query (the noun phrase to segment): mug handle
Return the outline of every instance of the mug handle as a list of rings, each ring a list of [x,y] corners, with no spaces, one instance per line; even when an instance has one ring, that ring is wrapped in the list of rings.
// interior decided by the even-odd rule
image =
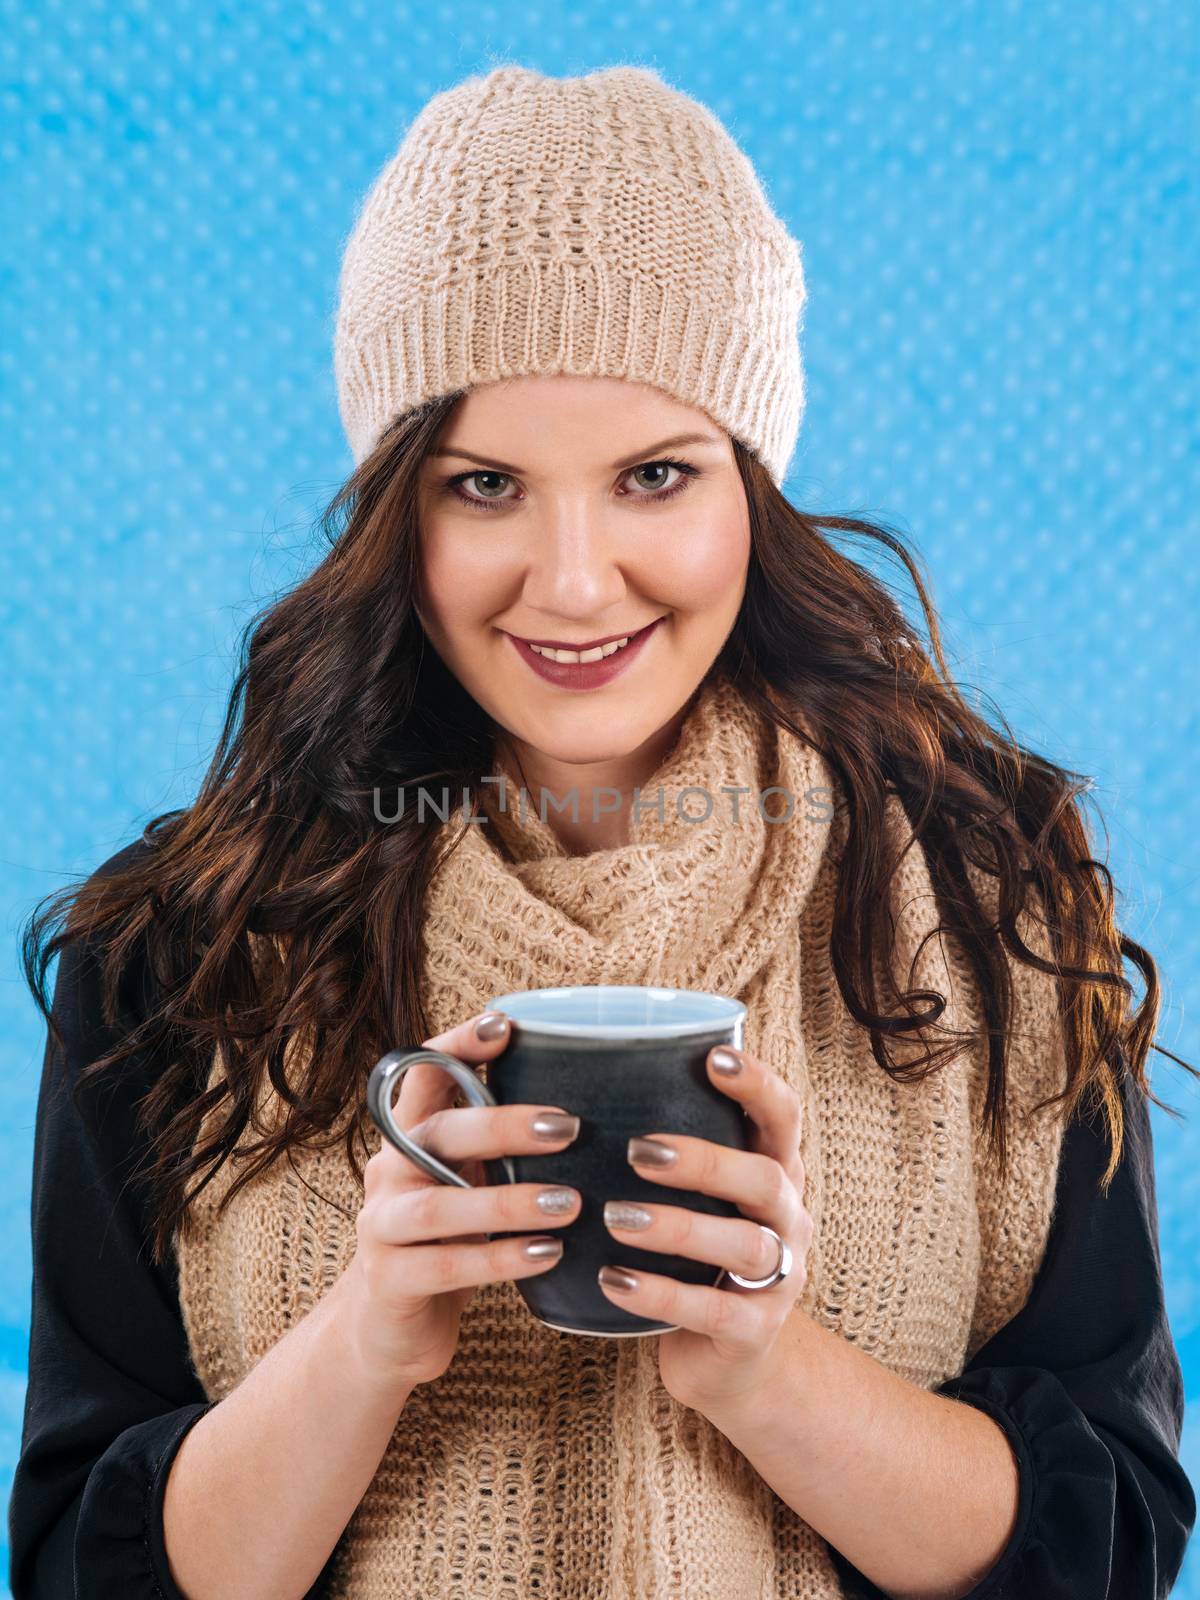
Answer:
[[[392,1050],[380,1058],[370,1073],[366,1096],[368,1109],[375,1123],[394,1146],[439,1183],[471,1188],[470,1182],[418,1144],[396,1124],[392,1104],[394,1090],[410,1067],[424,1061],[439,1066],[453,1077],[471,1104],[478,1106],[496,1106],[498,1102],[471,1067],[454,1057],[432,1048],[424,1047],[410,1050]],[[510,1183],[516,1182],[510,1156],[502,1156],[501,1160]]]

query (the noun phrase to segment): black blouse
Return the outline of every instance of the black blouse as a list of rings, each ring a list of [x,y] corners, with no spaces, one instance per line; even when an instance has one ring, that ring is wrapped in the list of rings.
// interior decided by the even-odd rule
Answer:
[[[154,1081],[153,1061],[131,1061],[84,1097],[84,1116],[77,1115],[68,1092],[80,1069],[114,1041],[101,1022],[97,962],[72,944],[60,956],[52,1008],[67,1041],[64,1064],[47,1043],[37,1108],[32,1197],[32,1320],[22,1444],[8,1508],[12,1600],[185,1600],[168,1569],[162,1527],[163,1490],[175,1452],[189,1427],[211,1407],[191,1362],[179,1307],[176,1264],[157,1267],[146,1258],[147,1196],[130,1175],[142,1150],[133,1107]],[[1066,1129],[1047,1249],[1026,1306],[981,1349],[963,1372],[934,1391],[983,1409],[1007,1432],[1019,1465],[1019,1512],[1008,1546],[968,1600],[1150,1600],[1170,1593],[1197,1515],[1193,1489],[1177,1458],[1184,1408],[1182,1377],[1164,1306],[1150,1121],[1144,1097],[1126,1085],[1126,1148],[1107,1198],[1096,1189],[1108,1152],[1102,1129],[1076,1116]],[[146,962],[139,959],[126,972],[122,1000],[132,1021],[149,997]],[[832,1556],[848,1596],[884,1596],[835,1549]],[[139,839],[97,869],[105,874],[148,846]],[[326,1595],[333,1554],[307,1599]]]

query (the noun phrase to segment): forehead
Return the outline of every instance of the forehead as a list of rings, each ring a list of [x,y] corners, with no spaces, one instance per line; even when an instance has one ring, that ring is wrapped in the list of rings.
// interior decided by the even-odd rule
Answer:
[[[483,455],[506,471],[505,463],[526,470],[560,461],[565,454],[575,462],[607,468],[629,459],[644,460],[648,449],[674,445],[713,452],[729,450],[727,434],[703,410],[685,404],[651,385],[619,379],[539,374],[506,379],[470,390],[452,409],[441,432],[435,454],[461,451],[470,456]]]

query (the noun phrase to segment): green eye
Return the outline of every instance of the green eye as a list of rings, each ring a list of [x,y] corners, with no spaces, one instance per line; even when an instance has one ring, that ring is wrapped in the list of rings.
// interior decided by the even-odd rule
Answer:
[[[464,478],[457,481],[482,480],[488,479],[506,481],[506,475],[493,471],[481,470],[469,474]],[[491,489],[486,488],[480,491],[484,499],[499,498],[498,494],[494,496]]]

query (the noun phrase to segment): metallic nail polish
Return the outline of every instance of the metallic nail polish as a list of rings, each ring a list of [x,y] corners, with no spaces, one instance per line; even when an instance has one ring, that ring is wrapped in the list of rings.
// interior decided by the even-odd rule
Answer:
[[[580,1121],[578,1116],[552,1112],[545,1112],[537,1114],[531,1121],[531,1130],[537,1138],[556,1141],[575,1138],[579,1133]]]
[[[632,1291],[638,1287],[638,1280],[636,1275],[622,1268],[606,1265],[600,1268],[598,1272],[598,1281],[610,1289]]]
[[[742,1069],[742,1064],[733,1051],[725,1047],[716,1047],[710,1053],[710,1063],[714,1071],[723,1076],[732,1077],[737,1075]]]
[[[675,1149],[656,1140],[639,1137],[634,1137],[629,1140],[627,1150],[628,1162],[660,1169],[673,1166],[677,1160],[678,1153]]]
[[[609,1201],[604,1204],[604,1219],[606,1226],[630,1230],[641,1230],[650,1226],[653,1220],[652,1214],[639,1205],[627,1202]]]
[[[556,1215],[566,1214],[574,1210],[577,1198],[576,1191],[567,1187],[549,1187],[540,1191],[535,1198],[535,1202],[539,1209],[546,1213]]]
[[[475,1030],[477,1037],[482,1041],[489,1042],[503,1036],[507,1028],[507,1019],[502,1012],[486,1012],[476,1021]]]
[[[563,1241],[557,1238],[545,1237],[530,1240],[522,1246],[522,1252],[525,1257],[532,1260],[550,1259],[561,1254],[563,1247]]]

